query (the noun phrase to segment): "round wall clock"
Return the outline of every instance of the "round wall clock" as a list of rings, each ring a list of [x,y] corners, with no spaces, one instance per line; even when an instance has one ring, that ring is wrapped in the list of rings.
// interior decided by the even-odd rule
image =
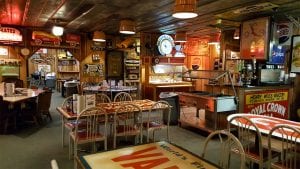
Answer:
[[[163,34],[165,35],[162,35],[158,38],[157,43],[158,49],[160,54],[163,55],[167,55],[171,54],[172,51],[174,46],[175,46],[173,38],[169,35]]]

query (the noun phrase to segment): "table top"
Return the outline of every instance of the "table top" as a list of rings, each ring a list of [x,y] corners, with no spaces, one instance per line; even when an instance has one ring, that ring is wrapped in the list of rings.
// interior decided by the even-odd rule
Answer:
[[[245,113],[239,113],[235,114],[232,114],[227,117],[227,121],[231,121],[229,120],[237,116],[241,116],[249,118],[258,128],[260,132],[265,134],[269,134],[270,130],[276,126],[280,124],[288,125],[300,129],[300,123],[298,122],[293,121],[279,118],[275,117],[260,115],[251,114]],[[281,134],[279,133],[274,132],[273,135],[279,137],[281,137]],[[238,125],[236,121],[234,119],[232,122],[233,125]]]
[[[38,89],[19,88],[16,88],[15,90],[16,94],[13,96],[7,96],[9,97],[5,96],[4,95],[3,100],[8,102],[13,103],[21,101],[32,98],[37,97],[39,94],[44,92],[44,90]],[[3,96],[4,93],[2,89],[0,92],[0,96],[1,95]]]
[[[94,86],[89,86],[91,87],[86,87],[82,89],[85,91],[90,91],[99,92],[97,91],[106,92],[121,92],[132,91],[137,90],[137,87],[131,86],[119,86],[113,87],[109,88],[111,87]]]
[[[144,100],[138,100],[128,101],[120,102],[102,103],[98,103],[96,106],[96,107],[100,107],[107,111],[105,112],[111,113],[115,112],[121,105],[129,103],[137,105],[143,110],[141,111],[149,111],[151,108],[156,102],[151,100],[146,99]],[[77,118],[77,114],[75,114],[72,112],[68,111],[64,108],[60,107],[57,107],[57,110],[64,118],[68,119],[72,119]]]
[[[108,168],[112,169],[133,168],[146,168],[142,166],[147,165],[149,169],[175,168],[180,169],[204,169],[208,168],[211,169],[218,168],[217,166],[179,147],[163,141],[153,143],[140,145],[109,151],[88,155],[82,156],[77,159],[82,168],[89,169],[97,169]]]

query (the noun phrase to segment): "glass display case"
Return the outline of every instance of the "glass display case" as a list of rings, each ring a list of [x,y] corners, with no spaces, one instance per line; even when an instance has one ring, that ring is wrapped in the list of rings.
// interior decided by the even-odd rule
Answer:
[[[152,70],[150,75],[149,78],[149,83],[183,83],[182,74],[187,71],[187,68],[183,65],[158,65],[160,64],[152,66]]]

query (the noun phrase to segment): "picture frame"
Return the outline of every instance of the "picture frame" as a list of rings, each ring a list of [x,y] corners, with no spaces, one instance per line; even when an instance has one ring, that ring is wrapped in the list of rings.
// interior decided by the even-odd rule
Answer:
[[[300,35],[295,35],[293,36],[292,37],[292,41],[291,50],[290,61],[291,65],[290,63],[291,72],[296,73],[300,73]]]
[[[253,59],[253,58],[257,59],[266,60],[268,56],[269,43],[270,33],[270,17],[262,17],[264,18],[260,18],[246,21],[242,23],[241,44],[241,52],[240,50],[241,59]]]

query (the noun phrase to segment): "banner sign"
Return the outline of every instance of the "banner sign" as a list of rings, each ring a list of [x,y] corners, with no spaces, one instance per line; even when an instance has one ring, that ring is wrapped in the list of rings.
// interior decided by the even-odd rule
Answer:
[[[244,111],[246,113],[264,115],[270,115],[276,117],[287,119],[288,119],[288,108],[289,104],[288,95],[288,89],[284,89],[286,90],[270,90],[255,92],[250,92],[245,94],[245,98]]]
[[[13,43],[17,43],[22,42],[22,35],[19,30],[14,28],[8,27],[0,27],[0,42],[9,44]]]
[[[148,144],[129,147],[111,151],[89,155],[84,156],[80,159],[85,168],[90,169],[104,169],[108,168],[121,169],[168,169],[213,169],[217,167],[196,156],[166,142],[157,142]]]

